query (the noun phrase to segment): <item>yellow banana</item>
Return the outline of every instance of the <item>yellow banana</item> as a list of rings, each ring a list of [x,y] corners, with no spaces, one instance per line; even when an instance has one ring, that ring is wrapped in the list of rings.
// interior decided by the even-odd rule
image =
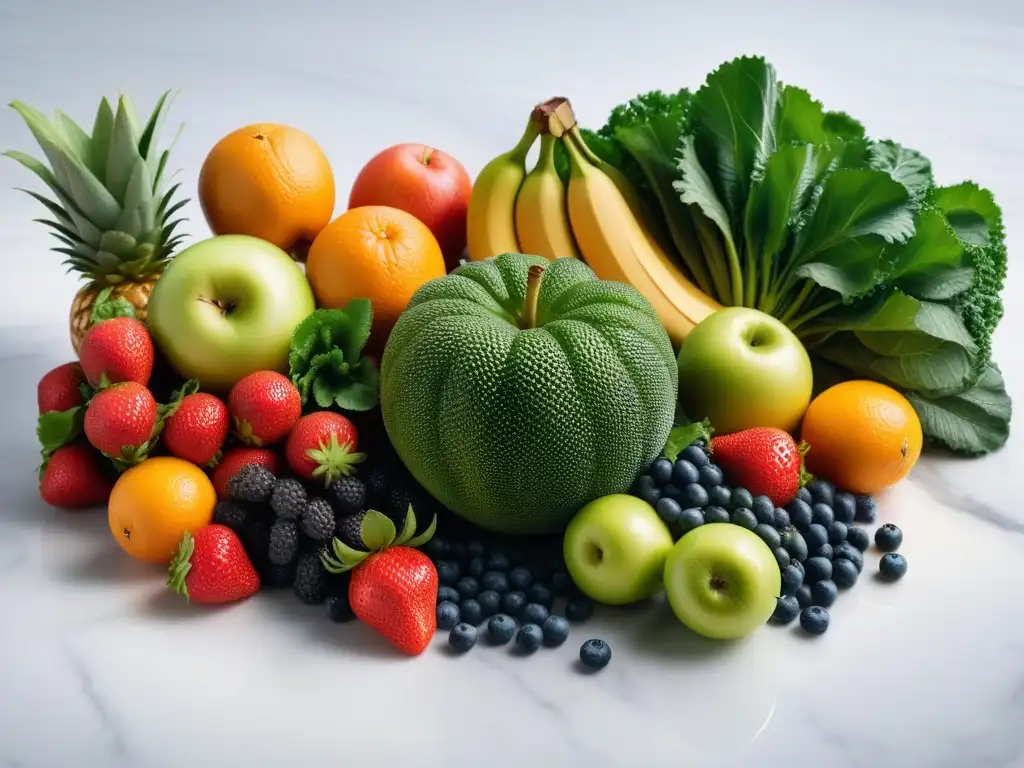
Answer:
[[[540,153],[536,166],[529,172],[522,184],[515,202],[515,228],[519,246],[523,253],[538,255],[551,260],[562,257],[578,257],[579,253],[571,230],[566,202],[566,188],[555,167],[554,150],[557,139],[548,133],[541,136]]]
[[[680,271],[641,223],[617,185],[609,176],[587,159],[576,135],[569,131],[563,139],[571,167],[567,198],[570,222],[583,258],[600,279],[620,281],[632,285],[652,303],[674,344],[680,344],[696,324],[722,307],[689,281]]]
[[[526,156],[539,135],[537,127],[532,118],[519,143],[511,150],[491,160],[480,172],[473,185],[467,211],[467,241],[470,260],[479,261],[508,252],[520,252],[515,227],[515,203],[517,195],[526,175]]]

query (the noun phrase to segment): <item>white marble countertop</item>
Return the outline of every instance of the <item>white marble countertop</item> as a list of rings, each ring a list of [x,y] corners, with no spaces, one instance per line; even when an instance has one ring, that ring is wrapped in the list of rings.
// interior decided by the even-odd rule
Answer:
[[[1018,429],[1002,453],[972,462],[927,457],[908,481],[883,498],[881,518],[904,528],[910,574],[895,586],[866,579],[836,605],[829,633],[811,641],[788,629],[766,628],[740,644],[711,644],[685,632],[662,605],[600,613],[562,649],[522,659],[485,647],[458,659],[445,653],[442,634],[421,658],[401,659],[359,624],[335,625],[286,594],[260,597],[222,611],[193,610],[162,589],[163,574],[129,560],[112,546],[103,513],[62,514],[37,499],[34,388],[43,371],[71,357],[64,322],[76,282],[63,275],[32,200],[10,188],[34,183],[15,163],[0,160],[0,407],[3,411],[0,526],[0,768],[162,768],[333,764],[375,766],[782,766],[968,768],[1024,766],[1024,478],[1024,445]],[[940,182],[971,178],[993,190],[1004,210],[1011,254],[1024,247],[1024,190],[1019,135],[1024,109],[1024,7],[1012,0],[914,0],[653,2],[571,3],[392,2],[292,3],[96,0],[89,2],[0,3],[0,96],[90,119],[98,97],[122,89],[147,106],[164,88],[183,88],[170,116],[187,124],[174,157],[191,189],[206,151],[224,132],[256,120],[286,121],[309,131],[324,145],[339,179],[339,211],[351,177],[374,152],[399,140],[431,143],[456,155],[472,173],[517,139],[525,109],[549,95],[569,95],[584,124],[598,124],[612,105],[644,90],[696,85],[717,64],[742,53],[765,54],[785,79],[863,120],[873,135],[892,136],[930,156]],[[996,350],[1012,395],[1024,400],[1023,277],[1013,266]],[[615,658],[602,674],[583,676],[572,665],[583,633],[610,641]],[[0,110],[0,147],[36,151],[18,116]],[[207,236],[197,204],[187,208],[192,236]]]

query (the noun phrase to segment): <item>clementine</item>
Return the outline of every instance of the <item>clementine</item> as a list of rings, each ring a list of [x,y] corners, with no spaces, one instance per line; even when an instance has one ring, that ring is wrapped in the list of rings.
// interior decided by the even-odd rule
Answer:
[[[810,404],[803,418],[801,438],[811,446],[805,460],[808,470],[831,480],[841,489],[860,494],[873,494],[896,483],[909,473],[920,456],[923,438],[920,421],[911,404],[898,392],[887,386],[868,380],[854,380],[836,385],[819,394]]]
[[[425,224],[409,213],[388,206],[367,206],[351,209],[326,226],[310,248],[305,271],[320,307],[343,308],[352,298],[367,298],[373,303],[373,321],[369,351],[382,351],[391,329],[417,289],[427,282],[446,275],[443,256],[437,241]]]
[[[300,256],[332,218],[335,202],[335,182],[328,159],[317,143],[307,134],[295,128],[272,123],[258,123],[235,130],[223,138],[211,149],[202,166],[199,179],[199,202],[213,234],[244,234],[260,238]]]
[[[114,538],[127,553],[137,559],[158,564],[168,564],[172,558],[185,531],[193,533],[211,522],[217,498],[213,485],[203,470],[187,461],[173,457],[156,457],[148,459],[124,472],[115,483],[108,502],[108,522]]]
[[[423,144],[405,143],[387,148],[372,158],[358,174],[350,193],[349,208],[371,205],[386,205],[411,213],[429,228],[441,247],[448,271],[457,267],[464,254],[467,236],[466,219],[472,181],[464,167],[451,155]]]

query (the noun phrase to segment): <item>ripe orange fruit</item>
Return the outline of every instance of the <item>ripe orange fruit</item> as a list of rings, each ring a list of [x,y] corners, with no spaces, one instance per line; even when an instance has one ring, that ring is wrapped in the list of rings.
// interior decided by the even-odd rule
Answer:
[[[887,386],[867,380],[854,380],[836,385],[819,394],[810,404],[804,416],[800,438],[811,446],[805,458],[808,470],[831,480],[841,489],[860,494],[873,494],[896,483],[909,473],[920,456],[923,437],[919,418],[910,403],[901,394]]]
[[[373,323],[370,351],[382,349],[391,329],[417,289],[427,282],[445,275],[445,264],[439,244],[426,225],[409,213],[388,206],[365,206],[351,209],[326,226],[311,246],[305,270],[319,306],[342,309],[352,298],[368,298],[373,304]]]
[[[297,252],[300,256],[332,218],[335,202],[335,182],[328,159],[317,143],[307,134],[295,128],[272,123],[258,123],[235,130],[223,138],[211,149],[202,166],[199,179],[199,202],[213,234],[245,234],[266,240],[289,252]]]
[[[157,457],[148,459],[124,472],[115,484],[108,501],[108,522],[114,538],[127,553],[137,559],[158,564],[167,564],[172,559],[185,532],[194,533],[211,522],[217,498],[213,485],[203,470],[191,463],[175,457]]]

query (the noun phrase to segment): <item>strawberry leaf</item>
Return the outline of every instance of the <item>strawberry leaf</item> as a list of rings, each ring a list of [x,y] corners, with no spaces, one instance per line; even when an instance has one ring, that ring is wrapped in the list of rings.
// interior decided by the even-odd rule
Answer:
[[[85,408],[80,405],[64,411],[49,411],[39,416],[36,429],[37,437],[45,456],[69,443],[82,433]]]
[[[357,566],[367,558],[370,553],[356,550],[348,546],[338,538],[333,538],[332,543],[333,556],[327,553],[321,554],[321,560],[326,570],[334,574],[343,573]]]
[[[102,290],[97,296],[94,302],[90,318],[90,327],[101,322],[119,317],[136,317],[135,306],[123,296],[115,299],[110,299],[112,288],[108,287]]]
[[[338,477],[351,475],[355,471],[355,466],[366,458],[365,454],[351,451],[352,443],[339,444],[337,434],[332,432],[327,443],[321,442],[317,448],[311,448],[306,451],[306,456],[317,464],[313,472],[313,477],[322,479],[326,487],[331,485]]]
[[[400,546],[404,545],[412,538],[415,533],[416,525],[416,519],[412,505],[410,504],[407,509],[406,515],[404,519],[402,530],[393,544],[396,546]]]
[[[384,550],[394,542],[397,532],[394,524],[387,516],[375,510],[369,510],[363,518],[361,526],[361,537],[366,548],[371,552]]]
[[[405,546],[413,548],[419,548],[429,541],[434,535],[436,531],[437,517],[435,513],[428,528],[421,534],[409,540],[405,544]]]
[[[186,531],[182,538],[177,551],[169,566],[167,585],[177,594],[184,595],[186,599],[190,599],[185,580],[191,568],[191,559],[195,545],[194,539],[190,532]]]

